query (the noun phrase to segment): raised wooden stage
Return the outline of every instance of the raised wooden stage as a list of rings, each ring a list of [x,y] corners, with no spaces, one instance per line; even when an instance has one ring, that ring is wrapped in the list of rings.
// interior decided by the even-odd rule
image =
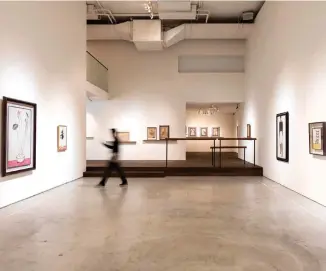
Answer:
[[[263,176],[263,168],[259,166],[249,163],[237,158],[237,154],[223,154],[221,168],[218,159],[214,168],[214,165],[213,167],[210,153],[187,153],[187,159],[175,161],[169,160],[167,168],[165,160],[157,161],[159,160],[143,161],[136,160],[134,161],[122,161],[121,163],[128,178],[129,177],[155,177],[178,176]],[[84,177],[100,177],[107,162],[103,161],[87,161],[87,168]],[[112,176],[118,176],[114,172]]]

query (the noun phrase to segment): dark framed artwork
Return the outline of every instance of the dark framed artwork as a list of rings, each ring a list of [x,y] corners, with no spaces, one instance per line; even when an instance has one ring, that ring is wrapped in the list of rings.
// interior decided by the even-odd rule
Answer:
[[[147,140],[157,140],[157,127],[147,127]]]
[[[324,140],[324,136],[326,133],[326,122],[315,122],[313,123],[309,123],[309,153],[315,155],[325,156],[326,154],[326,144]]]
[[[220,137],[220,127],[212,127],[212,137]]]
[[[276,156],[277,160],[285,162],[289,162],[289,113],[287,112],[283,112],[285,113],[280,113],[276,115]]]
[[[247,138],[251,138],[251,125],[249,124],[247,124]]]
[[[201,127],[200,130],[200,136],[203,137],[207,137],[208,135],[208,128],[206,127]]]
[[[195,127],[188,127],[188,136],[191,137],[197,137],[197,128]]]
[[[63,152],[67,150],[67,126],[63,125],[59,125],[57,128],[57,151],[59,152]]]
[[[3,97],[2,128],[2,176],[5,176],[32,170],[36,170],[36,134],[37,106],[36,104],[19,100]]]
[[[161,125],[163,126],[159,126],[159,139],[162,140],[170,137],[170,127],[167,125]]]

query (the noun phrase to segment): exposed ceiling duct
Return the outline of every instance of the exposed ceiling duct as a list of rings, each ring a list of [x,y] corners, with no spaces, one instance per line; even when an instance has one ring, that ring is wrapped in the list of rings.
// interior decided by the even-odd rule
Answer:
[[[163,32],[162,27],[161,20],[134,20],[134,21],[113,25],[87,25],[87,40],[124,40],[133,42],[138,50],[145,51],[161,50],[171,46],[185,39],[247,39],[254,25],[226,24],[184,24]]]

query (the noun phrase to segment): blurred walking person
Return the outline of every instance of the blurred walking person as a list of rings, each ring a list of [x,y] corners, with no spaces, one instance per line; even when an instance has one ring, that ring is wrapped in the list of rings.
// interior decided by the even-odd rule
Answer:
[[[120,176],[121,180],[122,181],[120,185],[121,187],[129,185],[128,184],[128,183],[124,172],[120,165],[119,159],[119,155],[120,143],[118,138],[117,135],[116,129],[111,129],[112,135],[114,139],[113,144],[114,145],[110,145],[106,143],[103,143],[103,145],[110,149],[112,149],[112,155],[111,160],[109,160],[107,165],[104,171],[102,179],[98,186],[105,186],[108,179],[111,175],[113,170],[116,170]]]

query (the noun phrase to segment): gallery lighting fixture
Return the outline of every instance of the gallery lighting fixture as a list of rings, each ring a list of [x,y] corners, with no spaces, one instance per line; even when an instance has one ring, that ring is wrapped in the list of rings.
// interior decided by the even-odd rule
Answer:
[[[145,10],[149,13],[151,19],[153,19],[154,16],[153,11],[152,2],[150,1],[147,2],[149,3],[145,3],[144,6]]]
[[[198,110],[198,114],[201,115],[205,115],[209,116],[217,114],[219,112],[219,108],[215,107],[217,106],[212,105],[208,108],[201,108]]]

